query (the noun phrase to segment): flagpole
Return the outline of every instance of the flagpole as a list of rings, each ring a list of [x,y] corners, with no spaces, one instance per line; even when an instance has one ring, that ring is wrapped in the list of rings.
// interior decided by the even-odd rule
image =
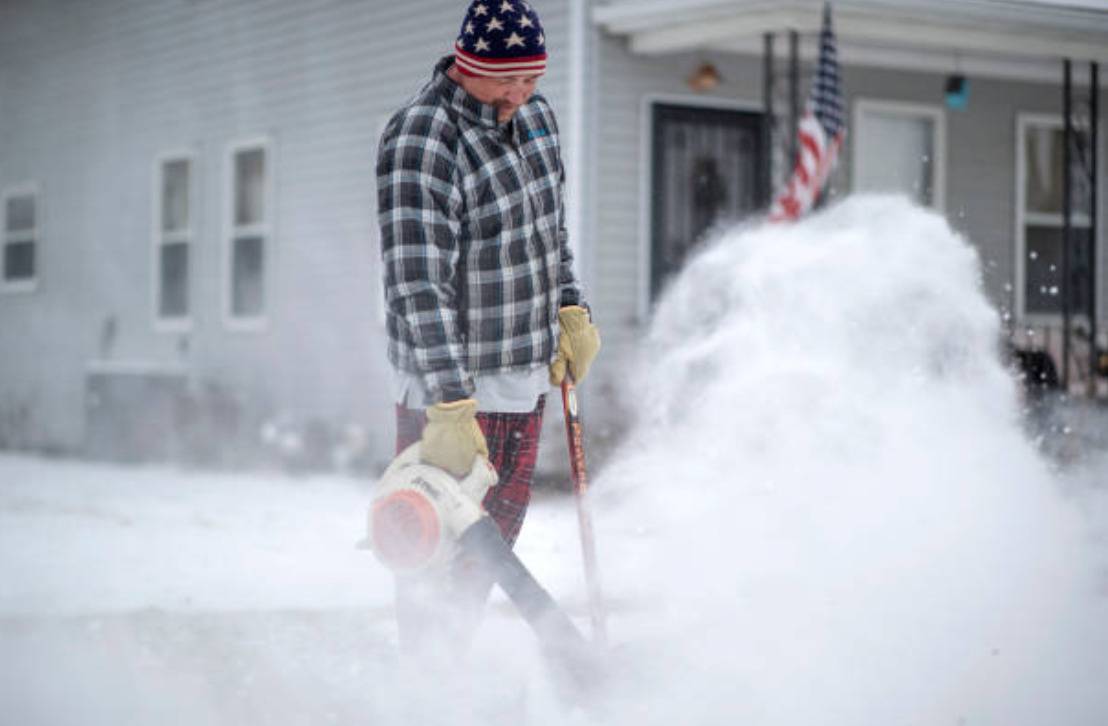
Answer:
[[[799,33],[793,28],[789,31],[790,85],[790,139],[788,169],[794,169],[799,159],[799,144],[798,139],[800,112],[799,51]]]
[[[1063,224],[1061,246],[1061,282],[1060,286],[1061,296],[1062,340],[1062,389],[1064,393],[1069,393],[1069,372],[1071,357],[1070,325],[1071,321],[1070,286],[1071,213],[1072,196],[1071,191],[1071,147],[1073,132],[1071,115],[1072,87],[1071,60],[1067,57],[1064,61],[1063,96],[1063,171],[1062,188]]]
[[[773,144],[774,110],[773,96],[774,78],[774,33],[766,32],[763,36],[763,105],[764,109],[763,140],[763,173],[762,177],[764,205],[768,208],[772,201],[774,183],[773,154],[774,148]]]

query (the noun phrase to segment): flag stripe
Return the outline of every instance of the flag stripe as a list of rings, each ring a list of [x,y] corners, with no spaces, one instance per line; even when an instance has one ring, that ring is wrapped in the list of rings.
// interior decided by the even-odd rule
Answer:
[[[823,23],[820,35],[820,55],[807,102],[804,116],[799,124],[798,137],[800,152],[792,175],[784,190],[779,194],[771,208],[769,217],[770,221],[795,220],[810,209],[821,192],[833,168],[845,134],[845,122],[841,85],[835,40],[832,28],[830,3],[824,5]]]

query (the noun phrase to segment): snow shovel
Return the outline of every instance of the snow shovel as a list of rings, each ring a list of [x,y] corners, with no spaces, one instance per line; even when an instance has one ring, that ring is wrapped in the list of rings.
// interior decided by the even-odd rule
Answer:
[[[596,644],[602,647],[607,644],[606,615],[598,572],[594,532],[591,514],[586,496],[588,486],[583,441],[583,429],[580,421],[575,382],[571,374],[567,371],[561,383],[561,387],[573,486],[577,510],[593,637]]]

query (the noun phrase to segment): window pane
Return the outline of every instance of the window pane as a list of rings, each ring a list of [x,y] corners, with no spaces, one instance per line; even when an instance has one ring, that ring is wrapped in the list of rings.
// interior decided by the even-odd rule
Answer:
[[[867,110],[862,117],[862,127],[856,137],[866,139],[859,155],[859,167],[855,172],[855,190],[888,193],[902,193],[921,205],[929,206],[934,203],[933,177],[934,173],[934,121],[930,118]]]
[[[189,213],[189,162],[185,160],[175,160],[164,164],[162,168],[162,230],[167,231],[175,231],[187,229]]]
[[[1060,313],[1062,309],[1062,228],[1029,226],[1026,230],[1025,289],[1025,305],[1027,313]],[[1070,256],[1069,295],[1071,313],[1085,312],[1089,303],[1090,278],[1088,260],[1090,234],[1088,228],[1073,228],[1072,233],[1072,244]]]
[[[264,221],[265,152],[261,148],[239,152],[235,156],[235,224],[240,225],[259,223]]]
[[[188,290],[189,286],[189,247],[186,242],[161,245],[159,315],[166,318],[187,317],[189,310]]]
[[[6,243],[4,250],[4,279],[9,281],[26,280],[33,279],[35,275],[35,242]]]
[[[23,231],[32,230],[35,226],[35,198],[33,194],[9,197],[6,203],[6,230],[11,231]]]
[[[1040,126],[1026,128],[1025,136],[1026,179],[1025,183],[1026,207],[1028,212],[1061,214],[1063,210],[1063,197],[1062,172],[1064,157],[1064,132],[1062,128]],[[1087,175],[1081,171],[1080,152],[1087,144],[1086,134],[1075,130],[1075,142],[1072,153],[1071,193],[1073,197],[1072,210],[1078,213],[1088,213],[1090,208],[1091,188]]]
[[[264,241],[261,236],[235,238],[233,245],[232,294],[232,315],[246,317],[257,316],[263,314],[264,298]]]

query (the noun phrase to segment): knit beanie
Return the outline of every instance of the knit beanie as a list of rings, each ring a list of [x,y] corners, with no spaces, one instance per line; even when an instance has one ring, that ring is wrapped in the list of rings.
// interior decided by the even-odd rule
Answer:
[[[455,64],[460,71],[469,76],[498,77],[542,74],[545,70],[547,57],[544,34],[538,15],[526,0],[473,0],[463,21],[455,46]]]

